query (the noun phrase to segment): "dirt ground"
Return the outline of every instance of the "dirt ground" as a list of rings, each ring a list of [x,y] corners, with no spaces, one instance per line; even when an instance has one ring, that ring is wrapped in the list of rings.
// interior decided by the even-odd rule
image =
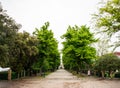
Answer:
[[[52,73],[44,78],[41,79],[40,77],[35,77],[27,78],[20,80],[4,81],[0,81],[0,88],[120,88],[120,80],[101,80],[97,78],[89,77],[84,77],[78,78],[65,70],[61,69],[62,70],[57,70],[56,72]]]

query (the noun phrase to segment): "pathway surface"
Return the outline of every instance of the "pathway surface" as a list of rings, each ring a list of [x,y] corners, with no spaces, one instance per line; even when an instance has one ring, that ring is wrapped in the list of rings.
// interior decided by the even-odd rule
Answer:
[[[120,81],[118,80],[101,80],[94,78],[90,77],[86,77],[78,78],[65,70],[61,69],[62,70],[57,70],[56,72],[52,73],[44,78],[45,79],[35,78],[24,79],[20,81],[21,80],[8,82],[7,81],[3,82],[0,82],[0,88],[120,88]]]

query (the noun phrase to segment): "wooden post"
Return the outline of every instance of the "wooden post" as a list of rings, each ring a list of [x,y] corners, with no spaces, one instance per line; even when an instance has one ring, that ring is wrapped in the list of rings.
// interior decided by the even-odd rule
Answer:
[[[8,70],[8,80],[12,80],[11,79],[12,70],[10,70],[12,69]]]

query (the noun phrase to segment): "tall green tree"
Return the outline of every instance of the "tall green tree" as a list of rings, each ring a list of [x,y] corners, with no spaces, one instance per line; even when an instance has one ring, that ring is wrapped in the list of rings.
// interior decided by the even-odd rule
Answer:
[[[47,29],[49,28],[49,22],[47,22],[39,29],[36,28],[36,31],[34,33],[37,37],[39,41],[38,47],[39,51],[39,55],[38,62],[34,64],[36,65],[32,66],[35,68],[39,68],[43,70],[49,70],[47,69],[55,70],[57,67],[59,63],[59,59],[60,57],[58,49],[58,43],[56,39],[55,40],[54,35],[52,31],[52,30]]]
[[[80,26],[82,27],[75,26],[73,27],[69,26],[66,33],[63,36],[62,34],[62,38],[66,41],[63,42],[63,59],[65,67],[66,68],[72,70],[79,71],[81,69],[85,69],[85,67],[89,67],[92,61],[95,57],[96,56],[96,52],[95,48],[91,47],[91,44],[95,42],[96,42],[96,40],[93,35],[94,34],[90,33],[89,28],[85,26]]]

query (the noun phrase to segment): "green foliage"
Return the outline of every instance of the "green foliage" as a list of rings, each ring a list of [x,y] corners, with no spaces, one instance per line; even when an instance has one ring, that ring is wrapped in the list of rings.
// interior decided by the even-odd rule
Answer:
[[[101,31],[107,32],[109,36],[110,35],[111,35],[116,32],[120,31],[120,0],[107,0],[107,2],[103,2],[101,7],[99,9],[99,13],[95,14],[94,13],[94,18],[96,21],[95,20],[96,28],[97,26],[100,30]]]
[[[0,64],[1,66],[5,66],[9,61],[8,54],[8,46],[6,45],[0,45]]]
[[[84,69],[87,65],[87,67],[91,64],[92,60],[94,60],[96,53],[96,52],[95,48],[94,48],[90,46],[90,45],[98,40],[94,39],[92,32],[91,34],[88,27],[84,26],[79,27],[77,26],[73,27],[69,26],[66,33],[62,36],[61,37],[66,40],[63,43],[64,46],[63,51],[63,57],[65,68],[72,70],[76,70],[77,71],[81,69]]]

